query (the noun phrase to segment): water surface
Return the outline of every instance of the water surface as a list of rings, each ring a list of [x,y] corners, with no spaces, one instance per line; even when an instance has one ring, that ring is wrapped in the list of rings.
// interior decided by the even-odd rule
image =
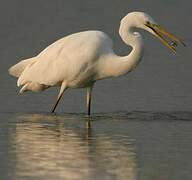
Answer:
[[[153,179],[160,180],[164,179],[169,180],[191,180],[192,161],[191,152],[192,147],[191,143],[192,139],[192,113],[188,112],[132,112],[125,112],[109,114],[94,114],[94,117],[90,119],[83,114],[50,115],[45,113],[37,114],[7,114],[9,113],[0,114],[7,120],[0,124],[0,157],[1,161],[0,165],[1,175],[1,179],[12,179],[16,180],[33,179],[59,179],[74,180],[72,179],[87,180],[91,179],[146,180]]]
[[[192,174],[192,142],[192,85],[191,81],[192,73],[191,35],[192,23],[191,19],[192,15],[192,1],[186,0],[144,0],[140,1],[132,0],[56,0],[27,1],[13,0],[0,0],[0,7],[0,85],[0,180],[51,180],[55,179],[80,180],[192,180]],[[128,54],[131,49],[124,44],[118,34],[118,30],[121,18],[131,11],[143,11],[148,13],[160,24],[171,32],[183,38],[187,45],[186,49],[179,47],[177,56],[173,54],[148,33],[141,31],[145,41],[145,52],[143,60],[137,68],[129,75],[114,79],[105,80],[98,83],[94,86],[91,125],[88,124],[88,118],[81,112],[85,112],[85,90],[79,90],[67,91],[59,105],[55,116],[48,113],[58,93],[58,89],[52,88],[40,94],[28,93],[22,96],[18,95],[19,89],[16,85],[16,80],[8,75],[7,69],[20,60],[35,56],[50,44],[57,40],[71,33],[87,30],[102,30],[110,36],[114,43],[114,51],[120,55]]]

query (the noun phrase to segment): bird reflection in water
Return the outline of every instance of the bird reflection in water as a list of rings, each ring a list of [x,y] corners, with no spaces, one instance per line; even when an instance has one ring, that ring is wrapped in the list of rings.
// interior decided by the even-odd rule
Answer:
[[[95,122],[90,119],[79,118],[79,116],[59,116],[41,115],[35,114],[37,115],[30,115],[20,116],[15,130],[12,134],[12,142],[15,146],[15,159],[16,163],[15,168],[15,173],[16,179],[28,178],[57,179],[85,179],[101,178],[104,179],[119,179],[136,180],[136,158],[132,143],[127,139],[130,137],[118,137],[118,135],[110,134],[105,132],[106,129],[101,130],[93,127],[94,123]]]

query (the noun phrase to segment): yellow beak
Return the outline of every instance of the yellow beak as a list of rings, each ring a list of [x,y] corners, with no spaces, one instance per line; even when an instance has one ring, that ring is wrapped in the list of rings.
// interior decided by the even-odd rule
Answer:
[[[180,43],[184,46],[186,46],[184,42],[179,38],[172,34],[167,31],[159,25],[150,23],[151,22],[147,22],[145,25],[154,31],[154,32],[156,36],[162,43],[163,44],[170,49],[175,53],[176,53],[176,46]],[[162,36],[164,35],[167,39],[166,39]],[[170,40],[171,42],[168,41]]]

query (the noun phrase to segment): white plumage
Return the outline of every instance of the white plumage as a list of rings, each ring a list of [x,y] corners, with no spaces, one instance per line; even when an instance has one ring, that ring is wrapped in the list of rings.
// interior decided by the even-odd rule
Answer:
[[[98,31],[86,31],[73,34],[59,40],[49,46],[35,57],[24,60],[13,66],[9,70],[10,74],[18,78],[17,85],[22,86],[20,93],[27,91],[40,92],[52,86],[60,86],[61,88],[56,103],[53,108],[52,111],[53,113],[64,91],[69,88],[87,88],[87,100],[88,114],[90,114],[91,94],[94,83],[98,80],[111,77],[115,77],[126,74],[135,68],[142,58],[143,52],[143,42],[142,37],[139,33],[134,31],[134,28],[141,28],[158,37],[166,46],[175,51],[175,47],[164,39],[160,33],[168,37],[176,44],[182,41],[169,33],[156,24],[154,20],[148,15],[142,12],[133,12],[122,18],[120,26],[119,33],[123,41],[128,45],[132,46],[133,49],[129,55],[122,57],[114,54],[112,40],[104,32]]]

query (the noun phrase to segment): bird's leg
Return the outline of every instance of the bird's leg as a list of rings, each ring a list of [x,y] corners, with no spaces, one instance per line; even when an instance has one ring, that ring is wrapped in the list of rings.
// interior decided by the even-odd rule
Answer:
[[[61,86],[60,91],[57,98],[56,102],[53,107],[51,111],[51,113],[54,113],[55,110],[63,94],[66,89],[66,84],[64,81]]]
[[[91,102],[92,94],[92,90],[93,86],[89,87],[87,89],[87,110],[88,116],[90,116],[91,108]]]

